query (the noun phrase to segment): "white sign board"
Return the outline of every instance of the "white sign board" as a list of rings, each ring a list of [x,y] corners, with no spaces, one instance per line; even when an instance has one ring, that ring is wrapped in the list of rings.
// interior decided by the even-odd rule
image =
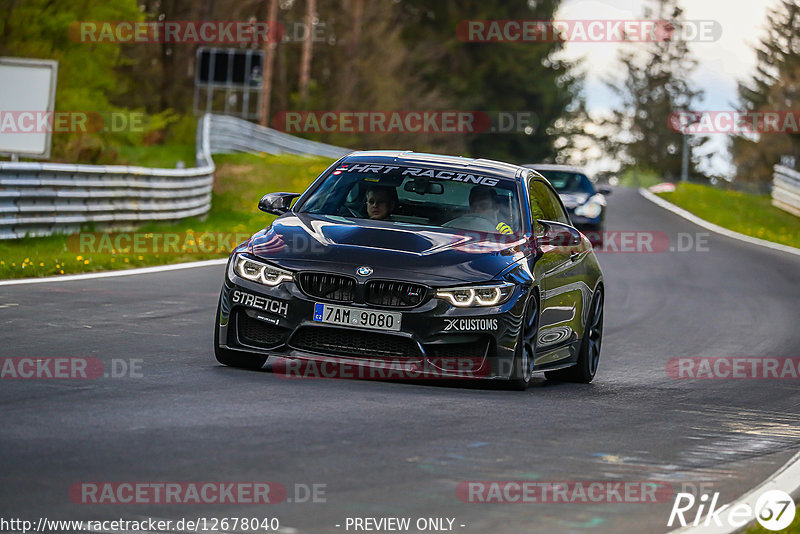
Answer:
[[[32,158],[50,158],[52,128],[44,125],[43,117],[49,117],[49,125],[53,124],[58,61],[18,58],[0,57],[0,154],[22,156]]]

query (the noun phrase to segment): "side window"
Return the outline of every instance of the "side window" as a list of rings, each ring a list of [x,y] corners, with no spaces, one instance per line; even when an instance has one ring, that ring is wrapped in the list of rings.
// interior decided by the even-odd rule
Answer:
[[[557,193],[556,193],[550,188],[543,185],[547,195],[550,200],[551,206],[556,218],[554,220],[568,225],[572,225],[568,215],[562,205]]]
[[[566,224],[572,224],[564,211],[555,193],[541,181],[534,178],[530,182],[530,200],[532,215],[533,219],[540,219],[560,222]]]
[[[545,213],[544,208],[546,201],[541,196],[542,191],[537,185],[537,181],[532,178],[529,183],[529,196],[532,221],[533,222],[540,219],[548,219]]]

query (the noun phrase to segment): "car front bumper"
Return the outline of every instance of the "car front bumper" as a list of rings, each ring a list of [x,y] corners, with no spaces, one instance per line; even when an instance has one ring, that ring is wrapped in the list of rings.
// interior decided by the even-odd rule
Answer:
[[[496,379],[510,376],[528,288],[518,285],[509,300],[499,306],[476,308],[459,308],[442,299],[430,298],[414,308],[391,308],[353,302],[332,302],[308,296],[293,282],[285,282],[273,288],[238,277],[228,269],[221,293],[219,319],[217,324],[220,348],[251,353],[255,356],[270,356],[330,364],[405,369],[408,377]],[[402,314],[400,331],[388,331],[327,324],[313,320],[316,302],[367,310],[398,312]]]

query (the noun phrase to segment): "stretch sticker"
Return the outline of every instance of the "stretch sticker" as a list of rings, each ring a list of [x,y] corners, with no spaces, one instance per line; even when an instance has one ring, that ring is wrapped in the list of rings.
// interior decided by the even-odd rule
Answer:
[[[285,318],[288,312],[288,304],[281,301],[234,290],[232,296],[232,303],[239,304],[279,315]]]

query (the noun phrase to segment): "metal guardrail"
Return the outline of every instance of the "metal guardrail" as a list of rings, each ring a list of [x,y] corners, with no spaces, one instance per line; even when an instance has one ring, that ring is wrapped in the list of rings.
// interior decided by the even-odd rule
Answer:
[[[210,137],[211,153],[240,152],[278,154],[285,153],[303,155],[315,155],[333,158],[339,158],[353,150],[299,138],[270,128],[265,127],[234,117],[210,114],[205,116],[211,120]]]
[[[772,198],[772,204],[777,207],[794,215],[800,217],[800,173],[782,165],[776,165],[774,168]]]
[[[197,167],[185,169],[159,169],[131,166],[102,166],[50,163],[0,162],[0,240],[74,232],[89,224],[93,224],[100,228],[126,228],[150,221],[167,221],[205,214],[210,210],[214,168],[209,141],[210,120],[204,118],[198,124]]]
[[[351,150],[298,138],[233,117],[207,114],[198,122],[196,167],[185,169],[158,169],[129,166],[105,166],[45,163],[0,162],[0,240],[75,232],[92,223],[99,229],[107,228],[124,229],[149,221],[170,221],[206,214],[210,209],[215,166],[211,154],[238,151],[255,153],[315,155],[338,158]]]

